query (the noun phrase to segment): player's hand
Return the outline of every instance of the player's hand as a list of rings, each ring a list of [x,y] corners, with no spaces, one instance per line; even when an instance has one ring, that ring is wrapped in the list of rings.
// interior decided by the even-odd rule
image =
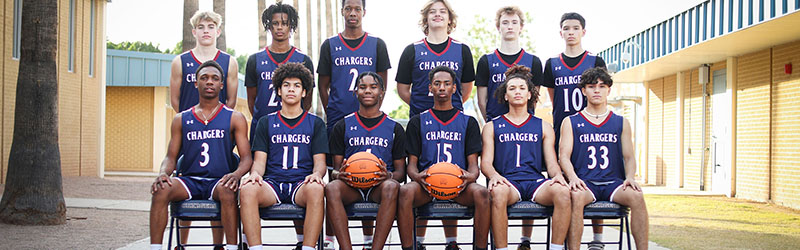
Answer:
[[[626,188],[630,187],[631,188],[635,191],[642,192],[640,185],[633,179],[626,179],[623,183],[622,188],[623,192]]]
[[[464,182],[462,185],[467,186],[465,185],[476,181],[478,177],[478,175],[474,175],[465,170],[461,169],[462,174],[458,177],[465,181]]]
[[[552,181],[550,185],[553,186],[551,185],[559,184],[566,187],[569,187],[569,185],[563,176],[564,175],[559,174],[552,178],[551,179]]]
[[[489,188],[490,192],[494,187],[501,185],[513,186],[511,184],[506,178],[499,174],[495,174],[492,178],[490,178],[489,184]]]
[[[578,178],[575,178],[575,180],[571,180],[569,184],[570,188],[571,191],[575,192],[579,191],[583,191],[588,190],[588,188],[584,182],[584,181]]]
[[[375,178],[378,182],[382,182],[388,179],[394,178],[393,177],[393,173],[385,169],[381,170],[383,171],[374,172],[375,176],[376,175],[378,176]]]
[[[242,183],[239,187],[239,189],[249,183],[256,185],[256,184],[260,186],[264,184],[263,177],[260,175],[251,173],[251,174],[242,181]]]
[[[160,189],[165,189],[169,186],[170,187],[172,186],[172,182],[170,177],[166,174],[162,173],[157,177],[152,185],[151,194],[155,193],[156,192]]]
[[[317,183],[324,186],[322,179],[322,178],[315,174],[307,175],[303,183],[306,184]]]
[[[223,187],[229,188],[231,190],[237,190],[240,178],[242,177],[240,176],[234,172],[225,175],[220,179],[220,183],[222,183]]]
[[[427,172],[427,169],[426,169],[416,175],[416,178],[412,178],[412,179],[420,184],[426,192],[429,192],[428,189],[431,185],[425,181],[426,178],[430,176]]]
[[[335,179],[337,179],[349,184],[349,182],[351,179],[351,172],[337,171],[332,172],[335,174]]]

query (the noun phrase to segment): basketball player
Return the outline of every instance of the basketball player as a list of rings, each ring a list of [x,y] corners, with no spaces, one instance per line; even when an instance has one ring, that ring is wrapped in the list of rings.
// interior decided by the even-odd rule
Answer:
[[[496,117],[485,125],[483,131],[483,147],[481,170],[489,179],[489,187],[492,197],[492,219],[495,247],[499,250],[507,250],[508,219],[507,206],[522,201],[533,201],[546,206],[554,206],[552,230],[553,234],[549,249],[558,250],[564,249],[564,241],[569,227],[571,206],[569,189],[558,164],[554,148],[555,135],[551,125],[529,113],[530,108],[536,103],[538,96],[529,68],[518,64],[505,71],[506,78],[495,93],[495,98],[505,104],[509,110],[506,114]],[[544,161],[550,180],[542,175]]]
[[[263,50],[250,56],[247,62],[245,82],[247,89],[248,107],[253,117],[251,124],[250,140],[254,140],[254,132],[261,117],[281,109],[281,103],[280,96],[277,96],[272,83],[275,69],[281,65],[290,62],[302,63],[309,71],[313,73],[313,64],[310,58],[298,49],[289,44],[292,33],[296,31],[298,24],[298,12],[290,5],[279,2],[264,10],[262,16],[262,25],[270,32],[272,39],[270,45]],[[312,89],[307,91],[307,98],[302,99],[302,109],[310,110],[313,91]]]
[[[328,151],[327,138],[324,122],[318,117],[302,109],[300,99],[308,97],[307,93],[313,86],[313,76],[306,67],[298,63],[287,63],[280,66],[275,70],[273,87],[281,98],[281,110],[261,118],[257,126],[253,149],[255,153],[254,163],[249,175],[243,182],[240,192],[240,205],[243,229],[248,241],[249,249],[256,250],[262,249],[261,236],[261,220],[259,214],[259,208],[282,203],[294,204],[306,208],[306,213],[303,228],[304,239],[302,243],[302,250],[313,250],[321,230],[324,211],[324,185],[321,178],[325,175],[325,155]]]
[[[224,249],[237,249],[237,239],[238,213],[235,193],[241,176],[248,172],[252,162],[249,144],[246,133],[247,127],[246,120],[242,114],[231,109],[219,102],[219,94],[223,86],[223,68],[212,59],[198,66],[196,73],[197,77],[196,88],[199,93],[199,104],[174,116],[171,127],[171,135],[167,154],[162,163],[161,169],[151,189],[152,197],[150,212],[150,229],[151,249],[160,249],[168,217],[167,204],[172,201],[212,199],[221,202],[221,220],[227,243]],[[233,144],[237,145],[240,158],[239,164],[234,172],[230,172],[231,168]],[[176,168],[179,152],[183,152],[184,156],[181,166],[177,166],[180,177],[169,177]]]
[[[375,236],[371,241],[365,240],[367,244],[371,243],[371,249],[383,249],[385,243],[393,224],[397,207],[397,198],[400,182],[405,181],[405,133],[401,124],[396,122],[379,110],[384,97],[386,85],[382,78],[376,73],[367,71],[358,75],[356,83],[357,85],[356,94],[359,104],[359,109],[338,122],[333,128],[329,143],[333,160],[334,168],[340,170],[333,173],[336,179],[326,185],[326,203],[329,220],[333,226],[341,250],[348,250],[352,249],[344,205],[359,201],[371,201],[380,203],[377,216],[377,226],[375,232]],[[377,172],[378,178],[381,182],[377,186],[366,189],[357,189],[346,184],[349,179],[348,172],[340,172],[344,161],[356,152],[370,152],[375,155],[386,164],[386,171]]]
[[[396,76],[398,94],[404,102],[410,105],[409,118],[435,106],[433,94],[428,91],[429,83],[428,72],[436,66],[445,65],[449,67],[455,72],[456,91],[453,95],[452,105],[459,110],[463,110],[462,103],[469,99],[472,88],[472,83],[475,77],[472,56],[469,46],[451,38],[449,34],[456,28],[457,16],[447,0],[429,0],[420,12],[421,16],[420,24],[426,37],[419,41],[409,45],[405,48],[401,56]]]
[[[582,39],[586,32],[585,19],[578,13],[570,12],[562,15],[560,23],[560,34],[565,43],[565,50],[556,57],[551,58],[545,63],[543,85],[547,87],[553,109],[553,119],[556,136],[555,147],[558,155],[561,123],[563,119],[582,110],[586,105],[585,99],[578,87],[583,72],[589,68],[598,67],[606,67],[605,61],[582,48]],[[605,247],[602,243],[602,226],[593,226],[594,235],[592,244],[589,245],[589,250],[601,250]],[[602,224],[602,219],[592,220],[593,224]]]
[[[636,166],[630,123],[623,117],[615,114],[607,108],[607,97],[614,82],[604,68],[593,68],[585,71],[582,75],[579,87],[588,100],[588,105],[583,111],[565,118],[562,124],[559,157],[562,168],[569,180],[572,193],[572,212],[569,242],[569,249],[579,249],[583,226],[583,207],[593,201],[612,201],[631,208],[631,230],[634,236],[637,249],[648,249],[648,241],[649,219],[641,188],[634,178]]]
[[[192,32],[196,41],[194,48],[174,58],[171,65],[170,88],[170,101],[174,111],[179,113],[196,105],[199,101],[198,91],[195,87],[197,69],[204,61],[215,60],[222,68],[222,81],[223,87],[219,97],[220,101],[231,109],[235,108],[237,99],[236,95],[238,87],[238,65],[235,59],[228,54],[216,48],[217,37],[221,34],[222,19],[220,15],[211,11],[198,11],[191,17]]]
[[[480,175],[478,164],[478,156],[481,151],[480,133],[477,121],[474,117],[468,116],[453,106],[451,97],[455,93],[457,88],[456,73],[447,66],[437,66],[429,72],[430,93],[434,93],[435,102],[433,108],[411,118],[407,127],[408,176],[413,180],[400,188],[398,203],[397,221],[403,249],[411,249],[415,241],[412,234],[414,218],[413,208],[421,206],[432,201],[432,197],[425,189],[429,184],[424,181],[427,176],[426,169],[437,162],[447,162],[455,164],[463,169],[463,191],[453,201],[466,206],[474,206],[475,249],[486,249],[490,219],[489,191],[484,187],[474,182]],[[447,235],[448,245],[446,249],[458,249],[454,237]]]

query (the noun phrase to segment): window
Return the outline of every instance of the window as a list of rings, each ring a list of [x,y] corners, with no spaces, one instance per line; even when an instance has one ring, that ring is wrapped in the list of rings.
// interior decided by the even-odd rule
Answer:
[[[75,51],[74,47],[75,45],[75,0],[70,0],[69,5],[69,21],[68,54],[68,72],[74,72],[74,63]]]
[[[12,58],[17,59],[21,58],[20,57],[21,31],[21,24],[22,4],[22,0],[14,0],[13,29],[13,43]]]
[[[96,27],[95,0],[90,0],[90,28],[89,33],[90,31],[89,46],[89,66],[88,73],[90,77],[94,77],[95,63],[95,47],[96,33],[95,31]]]

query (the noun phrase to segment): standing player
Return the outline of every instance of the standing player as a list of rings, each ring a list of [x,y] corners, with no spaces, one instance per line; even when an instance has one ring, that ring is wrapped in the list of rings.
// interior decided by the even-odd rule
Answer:
[[[228,54],[217,49],[216,44],[217,38],[221,32],[222,21],[220,15],[211,11],[197,11],[190,20],[192,27],[192,33],[195,37],[196,43],[194,48],[174,58],[171,65],[170,90],[170,102],[175,112],[179,113],[196,105],[199,101],[198,91],[195,86],[197,69],[204,61],[215,60],[222,68],[222,90],[219,96],[219,100],[231,109],[235,108],[237,99],[236,95],[238,87],[238,65],[235,59]]]
[[[508,106],[499,102],[494,96],[495,91],[504,81],[506,70],[514,65],[523,65],[531,69],[532,76],[532,81],[537,88],[542,84],[542,67],[540,59],[536,56],[528,53],[520,47],[519,40],[522,29],[526,21],[524,13],[516,6],[506,6],[498,10],[496,16],[496,27],[501,36],[501,43],[499,48],[492,52],[481,57],[478,62],[475,78],[475,85],[477,86],[478,104],[483,116],[486,121],[508,112]],[[530,107],[532,112],[534,107]]]
[[[452,163],[462,168],[463,190],[453,201],[466,206],[474,206],[475,249],[486,249],[490,220],[489,192],[485,187],[475,183],[480,174],[478,164],[478,156],[481,151],[481,142],[478,124],[474,117],[468,116],[453,106],[451,97],[455,93],[457,88],[456,73],[447,66],[436,66],[429,74],[431,83],[429,89],[434,95],[435,104],[433,108],[411,118],[407,128],[408,175],[413,181],[402,186],[399,193],[397,219],[403,249],[411,249],[415,241],[413,237],[414,208],[431,202],[432,198],[425,188],[429,184],[424,181],[427,176],[426,169],[437,162],[447,162]],[[459,249],[453,236],[447,235],[448,244],[446,249]]]
[[[240,205],[243,229],[252,250],[261,250],[261,219],[259,215],[259,208],[282,203],[290,203],[307,208],[303,227],[304,239],[302,243],[302,250],[313,250],[321,230],[324,211],[324,185],[321,178],[325,175],[325,155],[328,151],[327,137],[323,121],[318,117],[302,109],[301,101],[312,87],[313,78],[311,72],[300,63],[286,63],[275,69],[274,88],[281,98],[282,105],[279,111],[262,117],[257,126],[253,149],[255,153],[255,160],[249,176],[245,179],[240,192]]]
[[[272,39],[271,44],[263,50],[250,56],[247,62],[245,82],[248,98],[248,107],[252,115],[250,140],[254,140],[254,132],[261,117],[281,109],[281,103],[280,96],[276,95],[272,82],[275,70],[281,65],[289,62],[302,63],[309,71],[313,73],[313,64],[310,58],[288,43],[292,33],[296,31],[298,24],[298,13],[292,6],[279,2],[266,8],[262,15],[262,22],[266,30],[270,32]],[[302,100],[302,107],[305,111],[310,109],[313,92],[312,88]]]
[[[581,80],[581,75],[585,70],[595,67],[606,67],[604,60],[590,53],[582,48],[582,39],[586,32],[585,27],[585,20],[580,14],[572,12],[563,14],[560,20],[560,34],[565,43],[565,50],[556,57],[548,59],[545,65],[543,86],[547,87],[553,109],[553,120],[556,137],[555,145],[558,154],[561,123],[564,118],[576,113],[583,109],[586,105],[585,99],[578,86]],[[594,235],[593,243],[589,245],[589,250],[601,250],[605,247],[602,243],[602,226],[593,226]],[[593,220],[593,224],[602,224],[602,219]]]
[[[489,187],[492,197],[492,227],[494,228],[495,246],[498,250],[507,250],[508,218],[506,207],[520,201],[534,201],[545,206],[555,206],[553,214],[552,239],[549,249],[558,250],[564,249],[564,242],[569,227],[571,206],[569,190],[560,169],[553,146],[555,135],[550,124],[532,115],[529,111],[537,101],[538,93],[531,79],[530,69],[520,64],[507,69],[505,80],[495,93],[495,98],[502,101],[509,110],[506,114],[495,118],[484,126],[483,133],[482,173],[490,179]],[[551,179],[546,179],[542,174],[544,161]]]
[[[457,74],[454,78],[456,85],[456,91],[453,95],[452,105],[459,110],[463,110],[462,103],[469,99],[475,76],[472,55],[468,46],[449,37],[449,35],[456,27],[457,16],[447,0],[429,0],[420,12],[421,16],[420,24],[426,37],[419,41],[409,45],[405,48],[401,56],[396,77],[398,94],[404,102],[410,105],[409,117],[416,115],[434,106],[434,96],[428,91],[429,83],[428,72],[437,66],[444,65],[449,67]]]
[[[631,229],[638,249],[648,249],[649,220],[643,194],[639,185],[634,179],[636,166],[630,123],[623,117],[615,114],[607,109],[607,97],[614,82],[604,68],[593,68],[583,72],[579,87],[588,100],[588,105],[583,111],[565,118],[563,123],[559,157],[561,165],[569,180],[572,191],[572,213],[569,245],[569,249],[579,249],[583,226],[583,207],[594,201],[612,201],[631,208]]]
[[[242,114],[227,107],[219,101],[219,94],[223,85],[223,67],[211,60],[199,65],[196,74],[198,79],[196,86],[200,99],[197,105],[174,116],[171,127],[171,135],[167,154],[162,163],[160,173],[151,187],[152,201],[150,211],[150,229],[151,249],[162,249],[163,232],[166,226],[168,217],[167,206],[170,201],[213,199],[221,203],[221,219],[227,242],[225,249],[237,249],[237,233],[238,215],[236,197],[239,179],[249,170],[252,160],[246,132],[247,128],[246,120]],[[230,166],[234,141],[241,157],[238,167],[233,173]],[[175,169],[179,152],[183,152],[184,156],[181,166],[177,166],[181,177],[168,177]]]
[[[377,216],[378,221],[374,237],[371,242],[365,238],[367,244],[371,243],[371,249],[383,249],[395,218],[399,183],[405,180],[405,133],[401,124],[395,122],[379,110],[384,97],[386,85],[382,78],[374,72],[363,72],[356,79],[357,88],[356,93],[359,103],[359,109],[338,122],[333,128],[329,143],[333,160],[334,169],[342,169],[343,160],[358,152],[370,152],[386,163],[386,170],[377,173],[382,181],[379,185],[366,189],[359,189],[348,186],[345,182],[350,179],[346,172],[334,172],[337,178],[326,185],[326,200],[328,219],[333,226],[341,249],[346,250],[352,249],[348,227],[348,220],[343,206],[358,201],[371,201],[380,203]]]

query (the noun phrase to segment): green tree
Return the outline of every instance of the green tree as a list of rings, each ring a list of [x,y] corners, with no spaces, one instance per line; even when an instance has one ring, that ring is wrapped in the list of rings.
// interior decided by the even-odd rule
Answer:
[[[153,45],[151,41],[146,43],[141,41],[137,41],[133,42],[125,41],[119,43],[115,43],[108,41],[107,44],[107,48],[110,49],[122,50],[133,51],[150,52],[155,53],[169,53],[169,48],[166,52],[162,52],[159,48],[159,45]]]
[[[394,119],[409,119],[409,115],[410,109],[409,105],[404,102],[403,101],[402,105],[397,108],[389,113],[389,116]]]

